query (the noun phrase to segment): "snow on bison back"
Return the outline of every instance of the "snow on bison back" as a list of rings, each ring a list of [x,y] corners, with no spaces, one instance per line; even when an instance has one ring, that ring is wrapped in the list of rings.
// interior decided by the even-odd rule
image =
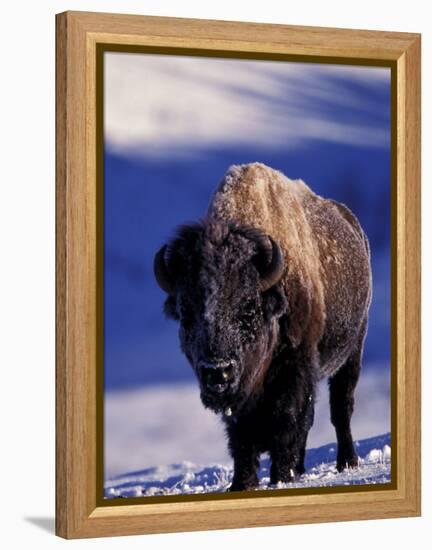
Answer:
[[[230,167],[214,195],[206,216],[201,222],[178,228],[176,236],[156,253],[154,267],[157,282],[167,294],[165,310],[168,317],[179,321],[180,344],[197,377],[204,406],[222,414],[234,463],[232,491],[249,489],[258,486],[257,472],[260,454],[268,450],[271,459],[270,480],[273,484],[290,482],[305,472],[304,461],[307,436],[313,422],[316,384],[322,377],[329,377],[331,415],[338,441],[337,470],[357,466],[358,460],[352,438],[350,424],[353,408],[353,395],[359,376],[371,294],[371,271],[368,241],[356,217],[346,206],[318,196],[301,180],[292,181],[279,172],[259,163]]]

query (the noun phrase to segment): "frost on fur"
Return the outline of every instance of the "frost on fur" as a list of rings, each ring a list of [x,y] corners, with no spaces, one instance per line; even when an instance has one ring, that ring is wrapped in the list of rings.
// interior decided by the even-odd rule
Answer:
[[[292,482],[305,472],[304,460],[307,436],[314,419],[314,401],[316,386],[320,379],[329,377],[331,417],[338,438],[337,471],[355,468],[360,464],[349,427],[354,405],[354,390],[359,377],[371,295],[371,267],[368,241],[355,215],[344,205],[317,195],[302,180],[291,180],[280,172],[258,163],[230,167],[211,200],[205,217],[201,222],[179,228],[174,239],[159,251],[155,259],[155,274],[160,285],[168,294],[165,309],[167,315],[179,322],[180,345],[195,372],[200,387],[202,404],[220,415],[225,423],[229,449],[234,461],[234,472],[231,490],[242,490],[257,487],[259,458],[267,450],[271,459],[269,474],[271,484]]]

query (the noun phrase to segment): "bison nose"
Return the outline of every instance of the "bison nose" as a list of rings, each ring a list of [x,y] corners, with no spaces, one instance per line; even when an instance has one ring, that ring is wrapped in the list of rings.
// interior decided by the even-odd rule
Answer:
[[[233,378],[234,364],[233,362],[201,362],[199,366],[199,371],[202,382],[208,388],[214,391],[223,391],[232,379]]]

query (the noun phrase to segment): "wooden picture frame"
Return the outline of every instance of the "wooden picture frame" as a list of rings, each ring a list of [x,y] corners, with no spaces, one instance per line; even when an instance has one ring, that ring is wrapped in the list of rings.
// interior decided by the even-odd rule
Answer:
[[[416,34],[184,19],[78,12],[57,14],[56,97],[57,104],[56,135],[56,466],[56,533],[63,538],[73,538],[184,531],[411,516],[420,515],[420,35]],[[289,495],[260,495],[252,498],[239,494],[234,498],[127,503],[121,506],[101,504],[97,449],[102,445],[100,422],[102,398],[97,364],[99,360],[97,342],[102,338],[100,312],[97,306],[102,290],[97,283],[100,248],[96,243],[102,239],[102,206],[98,198],[102,160],[97,146],[100,130],[97,123],[102,107],[97,99],[99,60],[107,44],[121,48],[169,48],[173,51],[203,52],[210,56],[269,58],[386,66],[392,69],[392,112],[393,241],[392,330],[393,408],[392,425],[394,454],[392,483],[388,489],[325,492],[300,490]]]

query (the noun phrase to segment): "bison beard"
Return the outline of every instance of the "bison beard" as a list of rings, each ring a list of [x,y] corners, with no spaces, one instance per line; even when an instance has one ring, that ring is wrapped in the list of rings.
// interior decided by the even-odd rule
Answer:
[[[304,463],[307,435],[313,423],[315,388],[320,378],[329,377],[331,415],[338,441],[337,468],[356,467],[357,461],[350,426],[354,403],[353,394],[359,375],[371,293],[370,257],[367,240],[355,216],[344,206],[316,195],[302,182],[290,180],[278,172],[258,163],[230,168],[212,199],[207,216],[201,223],[181,227],[172,241],[155,255],[155,277],[168,296],[164,306],[167,316],[180,322],[180,340],[182,349],[192,366],[199,381],[203,405],[222,415],[234,464],[232,491],[250,489],[258,485],[257,473],[260,454],[268,450],[271,458],[271,483],[288,482],[305,472]]]

